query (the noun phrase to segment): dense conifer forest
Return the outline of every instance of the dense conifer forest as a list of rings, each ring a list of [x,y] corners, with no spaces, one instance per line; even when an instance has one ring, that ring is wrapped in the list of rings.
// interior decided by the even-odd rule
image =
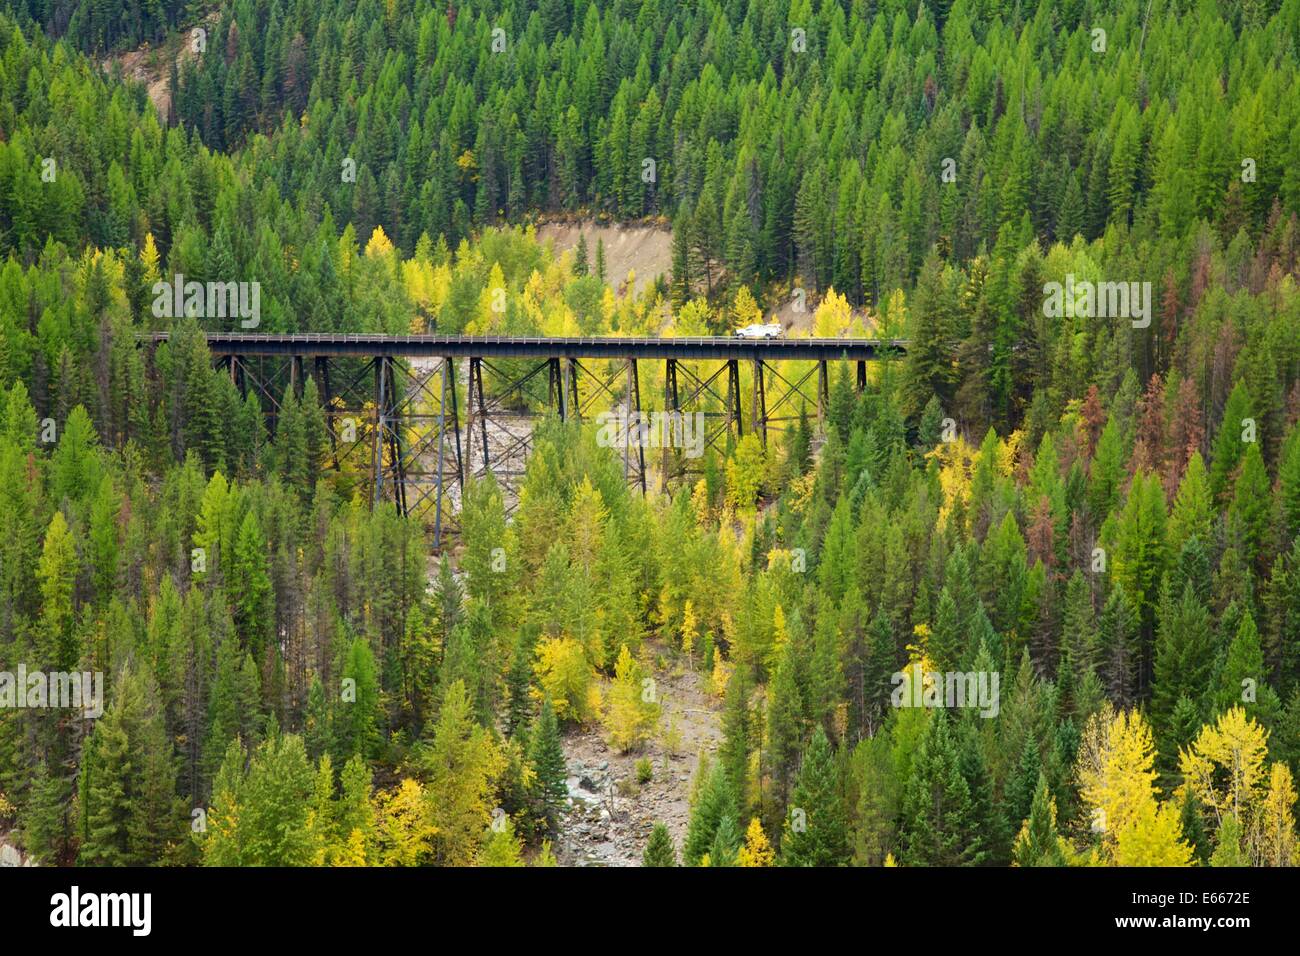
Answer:
[[[636,768],[616,781],[636,862],[649,866],[1292,866],[1300,717],[1300,0],[189,0],[0,0],[0,840],[40,865],[545,866],[575,863],[574,748],[583,740]],[[765,445],[749,431],[643,495],[590,423],[540,419],[519,489],[488,478],[467,483],[448,545],[434,554],[427,516],[371,503],[364,462],[334,466],[325,402],[312,376],[272,404],[213,364],[203,332],[241,330],[240,316],[160,315],[156,285],[174,278],[259,284],[257,331],[698,337],[794,312],[793,336],[906,338],[907,354],[873,364],[864,388],[834,364],[824,416],[808,405]],[[555,221],[671,230],[671,268],[639,286],[607,271],[603,242],[558,249],[538,228]],[[22,704],[16,674],[102,673],[102,715]],[[698,690],[715,735],[682,742],[674,687]],[[659,819],[639,796],[689,774],[681,820]],[[954,678],[980,690],[978,707],[949,700]],[[663,396],[663,369],[646,366],[645,393]],[[122,68],[144,50],[153,85]]]

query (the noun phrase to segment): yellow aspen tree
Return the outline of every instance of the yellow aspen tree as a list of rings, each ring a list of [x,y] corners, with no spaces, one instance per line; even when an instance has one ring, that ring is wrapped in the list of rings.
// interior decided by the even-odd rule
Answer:
[[[366,849],[366,839],[364,833],[357,828],[352,830],[344,842],[336,847],[331,862],[333,866],[344,867],[363,867],[368,865],[368,859]]]
[[[160,280],[160,256],[152,232],[147,232],[139,256],[142,268],[141,283],[145,288],[150,288]]]
[[[415,866],[420,864],[430,852],[432,839],[436,831],[429,818],[422,785],[414,779],[404,778],[398,787],[387,791],[381,791],[376,795],[378,863],[385,866]]]
[[[653,693],[653,683],[646,686],[643,668],[631,655],[627,645],[622,645],[616,665],[614,682],[609,692],[605,715],[605,723],[610,746],[622,753],[641,747],[651,735],[659,716],[659,708]]]
[[[596,563],[604,535],[605,526],[609,513],[599,492],[592,484],[589,477],[585,475],[575,490],[568,520],[568,531],[570,558],[574,565],[589,571]]]
[[[732,457],[727,460],[725,467],[728,502],[740,512],[753,508],[761,490],[765,466],[764,450],[758,437],[751,433],[741,438]]]
[[[1182,840],[1181,823],[1175,803],[1159,804],[1156,795],[1155,749],[1149,724],[1135,709],[1109,715],[1103,711],[1093,716],[1084,735],[1079,767],[1081,794],[1091,811],[1092,827],[1102,833],[1102,858],[1115,866],[1181,866],[1190,864],[1191,850]]]
[[[1292,810],[1297,798],[1290,770],[1286,764],[1279,761],[1270,766],[1268,787],[1258,806],[1253,823],[1251,841],[1256,865],[1276,867],[1292,866],[1295,861],[1295,822]]]
[[[689,657],[694,647],[695,641],[698,636],[698,626],[692,600],[687,598],[684,605],[681,632],[681,648],[683,653]]]
[[[394,247],[391,241],[387,236],[381,225],[376,225],[367,243],[364,254],[367,258],[390,257],[394,254]]]
[[[332,814],[333,791],[334,787],[331,757],[326,753],[321,758],[315,780],[312,805],[307,814],[307,828],[311,835],[312,848],[312,865],[317,867],[331,864],[342,848],[334,841]]]
[[[508,292],[507,283],[499,263],[493,263],[487,281],[480,294],[474,316],[467,325],[466,334],[485,334],[500,329],[504,323]]]
[[[708,488],[707,483],[704,479],[700,479],[694,485],[691,496],[691,506],[698,523],[703,524],[708,520],[710,508],[709,509]]]
[[[774,852],[757,817],[751,819],[746,832],[745,842],[737,852],[737,864],[742,867],[767,867],[772,865],[775,857]]]
[[[591,667],[581,644],[568,636],[557,638],[543,638],[538,645],[538,659],[535,670],[543,692],[550,700],[558,718],[583,723],[590,719],[593,713],[591,706]]]
[[[1191,862],[1191,849],[1182,839],[1181,823],[1178,809],[1171,803],[1159,804],[1153,799],[1142,801],[1136,813],[1124,828],[1117,833],[1113,861],[1115,866],[1175,867],[1189,866]]]
[[[1234,707],[1219,717],[1214,726],[1204,725],[1190,747],[1180,753],[1180,769],[1185,779],[1179,795],[1190,789],[1200,803],[1214,811],[1219,821],[1230,814],[1246,827],[1252,807],[1261,797],[1265,781],[1268,731],[1247,715],[1242,707]]]
[[[737,328],[762,321],[762,313],[747,285],[741,284],[735,295],[733,305],[733,320]]]
[[[952,441],[941,442],[936,448],[926,453],[926,457],[939,461],[939,481],[943,496],[938,518],[939,527],[943,527],[954,512],[964,513],[971,494],[974,470],[979,460],[979,449],[969,445],[961,435],[956,435]]]
[[[848,331],[852,315],[851,308],[845,295],[837,293],[832,287],[816,308],[813,318],[813,336],[821,338],[839,338]]]
[[[730,680],[732,668],[726,664],[720,652],[715,651],[713,672],[711,676],[711,684],[714,695],[720,698],[724,697]]]

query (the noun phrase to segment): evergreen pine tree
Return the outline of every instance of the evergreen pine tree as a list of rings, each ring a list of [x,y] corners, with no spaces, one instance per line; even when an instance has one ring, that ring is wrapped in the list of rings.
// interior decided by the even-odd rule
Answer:
[[[549,699],[544,698],[540,712],[530,736],[528,747],[528,761],[534,775],[532,791],[538,817],[551,829],[555,828],[568,796],[566,781],[566,769],[557,720]]]
[[[834,754],[824,729],[818,726],[807,748],[791,798],[780,849],[783,864],[790,866],[838,866],[847,864],[850,856],[848,837],[847,813]]]
[[[913,761],[910,777],[905,784],[900,835],[902,846],[900,861],[907,865],[929,866],[975,865],[983,859],[982,840],[974,825],[972,801],[968,784],[961,772],[958,753],[945,709],[938,709],[930,719],[926,735]]]
[[[1040,773],[1033,796],[1030,812],[1019,833],[1013,851],[1014,865],[1022,867],[1062,866],[1066,863],[1061,846],[1061,839],[1057,831],[1055,802],[1050,793],[1045,776]]]
[[[671,837],[666,826],[658,821],[654,826],[643,854],[642,866],[647,867],[677,867],[676,851]]]

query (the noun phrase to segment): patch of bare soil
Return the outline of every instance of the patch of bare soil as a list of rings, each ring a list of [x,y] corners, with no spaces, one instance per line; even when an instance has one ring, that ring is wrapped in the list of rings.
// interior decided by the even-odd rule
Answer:
[[[218,12],[214,11],[197,24],[180,29],[155,48],[147,43],[137,49],[109,56],[100,61],[100,68],[110,73],[120,67],[123,78],[144,84],[161,120],[165,121],[169,113],[171,92],[169,86],[171,65],[175,63],[178,70],[187,62],[195,59],[200,55],[193,48],[191,30],[196,26],[210,27],[217,21]]]
[[[666,669],[655,672],[656,690],[662,710],[658,734],[639,752],[620,754],[608,747],[600,725],[570,731],[563,739],[568,775],[569,802],[554,848],[560,865],[597,866],[639,866],[647,841],[656,821],[666,824],[680,855],[689,819],[689,801],[698,754],[716,752],[723,738],[717,700],[709,693],[705,676],[688,666],[670,661]],[[648,783],[637,785],[636,764],[642,758],[650,760],[654,778]],[[666,740],[668,727],[674,727],[677,739],[673,746]],[[647,642],[652,653],[662,649],[653,642]]]
[[[605,279],[621,296],[629,291],[627,280],[629,272],[633,273],[632,292],[640,294],[661,275],[667,277],[671,272],[672,240],[671,228],[665,225],[645,224],[603,224],[590,220],[575,222],[550,221],[538,225],[536,234],[541,242],[551,241],[556,254],[575,248],[581,235],[586,237],[589,267],[594,275],[598,239],[604,242],[606,264]]]

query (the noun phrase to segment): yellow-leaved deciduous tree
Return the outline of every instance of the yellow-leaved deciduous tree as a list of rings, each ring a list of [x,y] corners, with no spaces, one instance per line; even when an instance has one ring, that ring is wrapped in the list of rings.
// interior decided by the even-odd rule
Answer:
[[[403,288],[414,307],[411,317],[410,329],[413,334],[420,334],[427,331],[428,316],[436,315],[445,299],[449,281],[450,271],[444,266],[436,266],[428,257],[421,257],[421,249],[418,245],[415,257],[401,262],[400,268]]]
[[[746,832],[744,844],[740,847],[737,853],[737,865],[741,867],[767,867],[773,865],[775,854],[757,817],[753,817],[750,822]]]
[[[580,335],[581,331],[577,319],[572,310],[561,301],[551,305],[546,309],[544,321],[540,325],[540,332],[547,337],[571,337]]]
[[[206,832],[197,839],[202,849],[204,865],[225,867],[241,865],[240,828],[245,809],[238,795],[242,781],[245,756],[240,738],[236,737],[230,743],[212,787],[212,800],[206,815]]]
[[[694,598],[697,615],[701,616],[703,631],[713,633],[715,641],[720,635],[729,641],[734,638],[734,612],[745,584],[741,569],[742,558],[736,537],[723,530],[731,526],[725,515],[717,530],[702,535],[691,558],[693,566],[689,592]]]
[[[345,792],[336,802],[334,795],[334,773],[330,756],[326,753],[320,760],[315,780],[312,804],[308,810],[306,827],[311,837],[313,866],[365,866],[368,862],[367,846],[373,833],[374,813],[369,794],[370,774],[358,759],[349,762],[344,778]]]
[[[614,594],[612,586],[605,588],[605,594],[597,593],[596,582],[601,580],[600,564],[606,545],[609,513],[601,495],[585,474],[574,493],[566,528],[571,566],[570,584],[574,601],[581,611],[569,617],[569,634],[580,642],[591,665],[597,668],[606,667],[610,661],[601,627],[606,625],[601,612],[607,606],[601,597]]]
[[[880,313],[878,322],[881,338],[897,338],[906,334],[905,330],[909,327],[908,306],[905,293],[901,288],[897,288],[889,297]]]
[[[848,331],[852,317],[852,310],[845,295],[839,294],[831,287],[815,310],[813,318],[813,336],[820,338],[837,338],[842,336]]]
[[[997,451],[997,467],[1000,474],[1004,477],[1011,477],[1015,469],[1021,444],[1025,434],[1022,430],[1017,429],[1004,439],[999,440]]]
[[[477,865],[481,867],[497,868],[504,867],[521,867],[525,865],[522,853],[522,844],[515,832],[513,821],[508,817],[504,817],[498,825],[491,826],[477,857]]]
[[[1204,725],[1192,744],[1180,753],[1180,769],[1185,779],[1179,795],[1189,788],[1203,806],[1214,811],[1219,821],[1229,813],[1244,825],[1264,786],[1268,731],[1247,715],[1242,707],[1234,707],[1219,717],[1214,726]]]
[[[479,297],[474,314],[466,326],[466,334],[484,334],[499,330],[504,326],[509,293],[508,287],[500,264],[494,262]]]
[[[725,697],[726,691],[732,672],[732,667],[725,662],[721,653],[715,650],[714,657],[714,664],[711,676],[711,684],[713,692],[719,699]]]
[[[550,840],[542,840],[541,848],[531,863],[533,867],[551,868],[559,866],[553,851]]]
[[[672,327],[673,334],[680,337],[705,336],[710,334],[711,311],[706,300],[702,299],[694,299],[687,302],[674,316]]]
[[[437,829],[432,824],[423,786],[414,779],[404,778],[396,789],[377,792],[375,797],[376,817],[375,843],[376,847],[375,863],[384,866],[416,866],[427,860],[432,848],[432,841]]]
[[[1156,797],[1154,761],[1155,749],[1149,724],[1135,709],[1114,714],[1107,707],[1092,716],[1084,734],[1078,771],[1082,796],[1091,811],[1092,826],[1102,834],[1101,861],[1122,866],[1189,866],[1192,852],[1183,839],[1178,809],[1174,803],[1160,803]]]
[[[785,615],[781,604],[777,603],[773,610],[772,643],[770,654],[766,664],[769,669],[769,673],[774,673],[776,665],[789,639],[789,633]]]
[[[971,447],[959,433],[950,441],[944,441],[926,454],[926,458],[932,458],[940,462],[939,478],[943,499],[938,518],[939,527],[943,527],[954,514],[965,515],[972,488],[972,477],[980,455],[979,448]]]
[[[689,657],[694,647],[695,642],[698,637],[698,627],[692,599],[688,598],[684,603],[681,630],[681,648],[684,654]]]
[[[1256,865],[1288,866],[1293,858],[1295,840],[1292,808],[1297,798],[1289,768],[1281,762],[1266,766],[1268,731],[1239,707],[1234,707],[1219,717],[1213,726],[1203,726],[1196,739],[1180,755],[1180,768],[1185,778],[1179,796],[1189,790],[1202,805],[1213,810],[1221,827],[1228,816],[1236,822],[1231,832],[1244,834],[1251,862]]]
[[[1297,798],[1290,769],[1286,764],[1279,761],[1271,764],[1268,788],[1256,813],[1251,835],[1251,843],[1258,865],[1279,867],[1292,866],[1296,859],[1295,846],[1296,842],[1294,817],[1292,809]]]
[[[142,271],[140,279],[142,289],[151,289],[156,282],[160,281],[160,256],[152,232],[147,232],[139,254],[139,260]]]
[[[367,850],[367,839],[364,833],[359,829],[355,829],[350,832],[341,845],[336,846],[331,862],[333,866],[360,867],[369,865],[369,856]]]
[[[765,469],[764,451],[759,437],[751,432],[742,438],[737,444],[733,455],[726,464],[727,501],[738,510],[746,510],[753,507],[760,493]]]
[[[589,477],[585,474],[575,490],[567,522],[570,559],[575,566],[589,572],[594,568],[599,555],[609,512],[600,493],[592,484]]]
[[[621,647],[615,668],[615,677],[609,692],[604,716],[609,745],[621,753],[640,748],[651,736],[659,718],[660,708],[656,698],[653,680],[646,677],[644,668],[633,658],[626,644]]]
[[[1160,804],[1153,800],[1143,800],[1128,825],[1117,834],[1112,862],[1117,866],[1128,867],[1151,866],[1189,866],[1191,862],[1191,849],[1183,842],[1180,816],[1176,807],[1169,803]]]
[[[738,328],[762,322],[762,311],[758,306],[749,288],[741,283],[733,299],[732,316],[734,324]]]
[[[579,723],[586,723],[594,713],[593,703],[598,700],[598,691],[591,684],[591,667],[581,644],[572,638],[566,636],[557,638],[543,638],[538,645],[538,659],[535,669],[542,691],[550,700],[558,718]]]
[[[376,225],[367,243],[364,253],[367,258],[376,258],[393,256],[394,251],[393,244],[386,234],[381,225]]]
[[[707,522],[710,512],[709,491],[706,479],[700,479],[694,485],[691,495],[691,506],[698,523],[703,524]]]
[[[428,740],[420,748],[415,761],[425,776],[425,798],[431,824],[435,831],[432,836],[433,858],[438,865],[469,865],[475,861],[482,836],[489,823],[494,785],[505,766],[505,760],[489,732],[473,721],[469,699],[462,681],[457,680],[448,689],[437,721]]]

